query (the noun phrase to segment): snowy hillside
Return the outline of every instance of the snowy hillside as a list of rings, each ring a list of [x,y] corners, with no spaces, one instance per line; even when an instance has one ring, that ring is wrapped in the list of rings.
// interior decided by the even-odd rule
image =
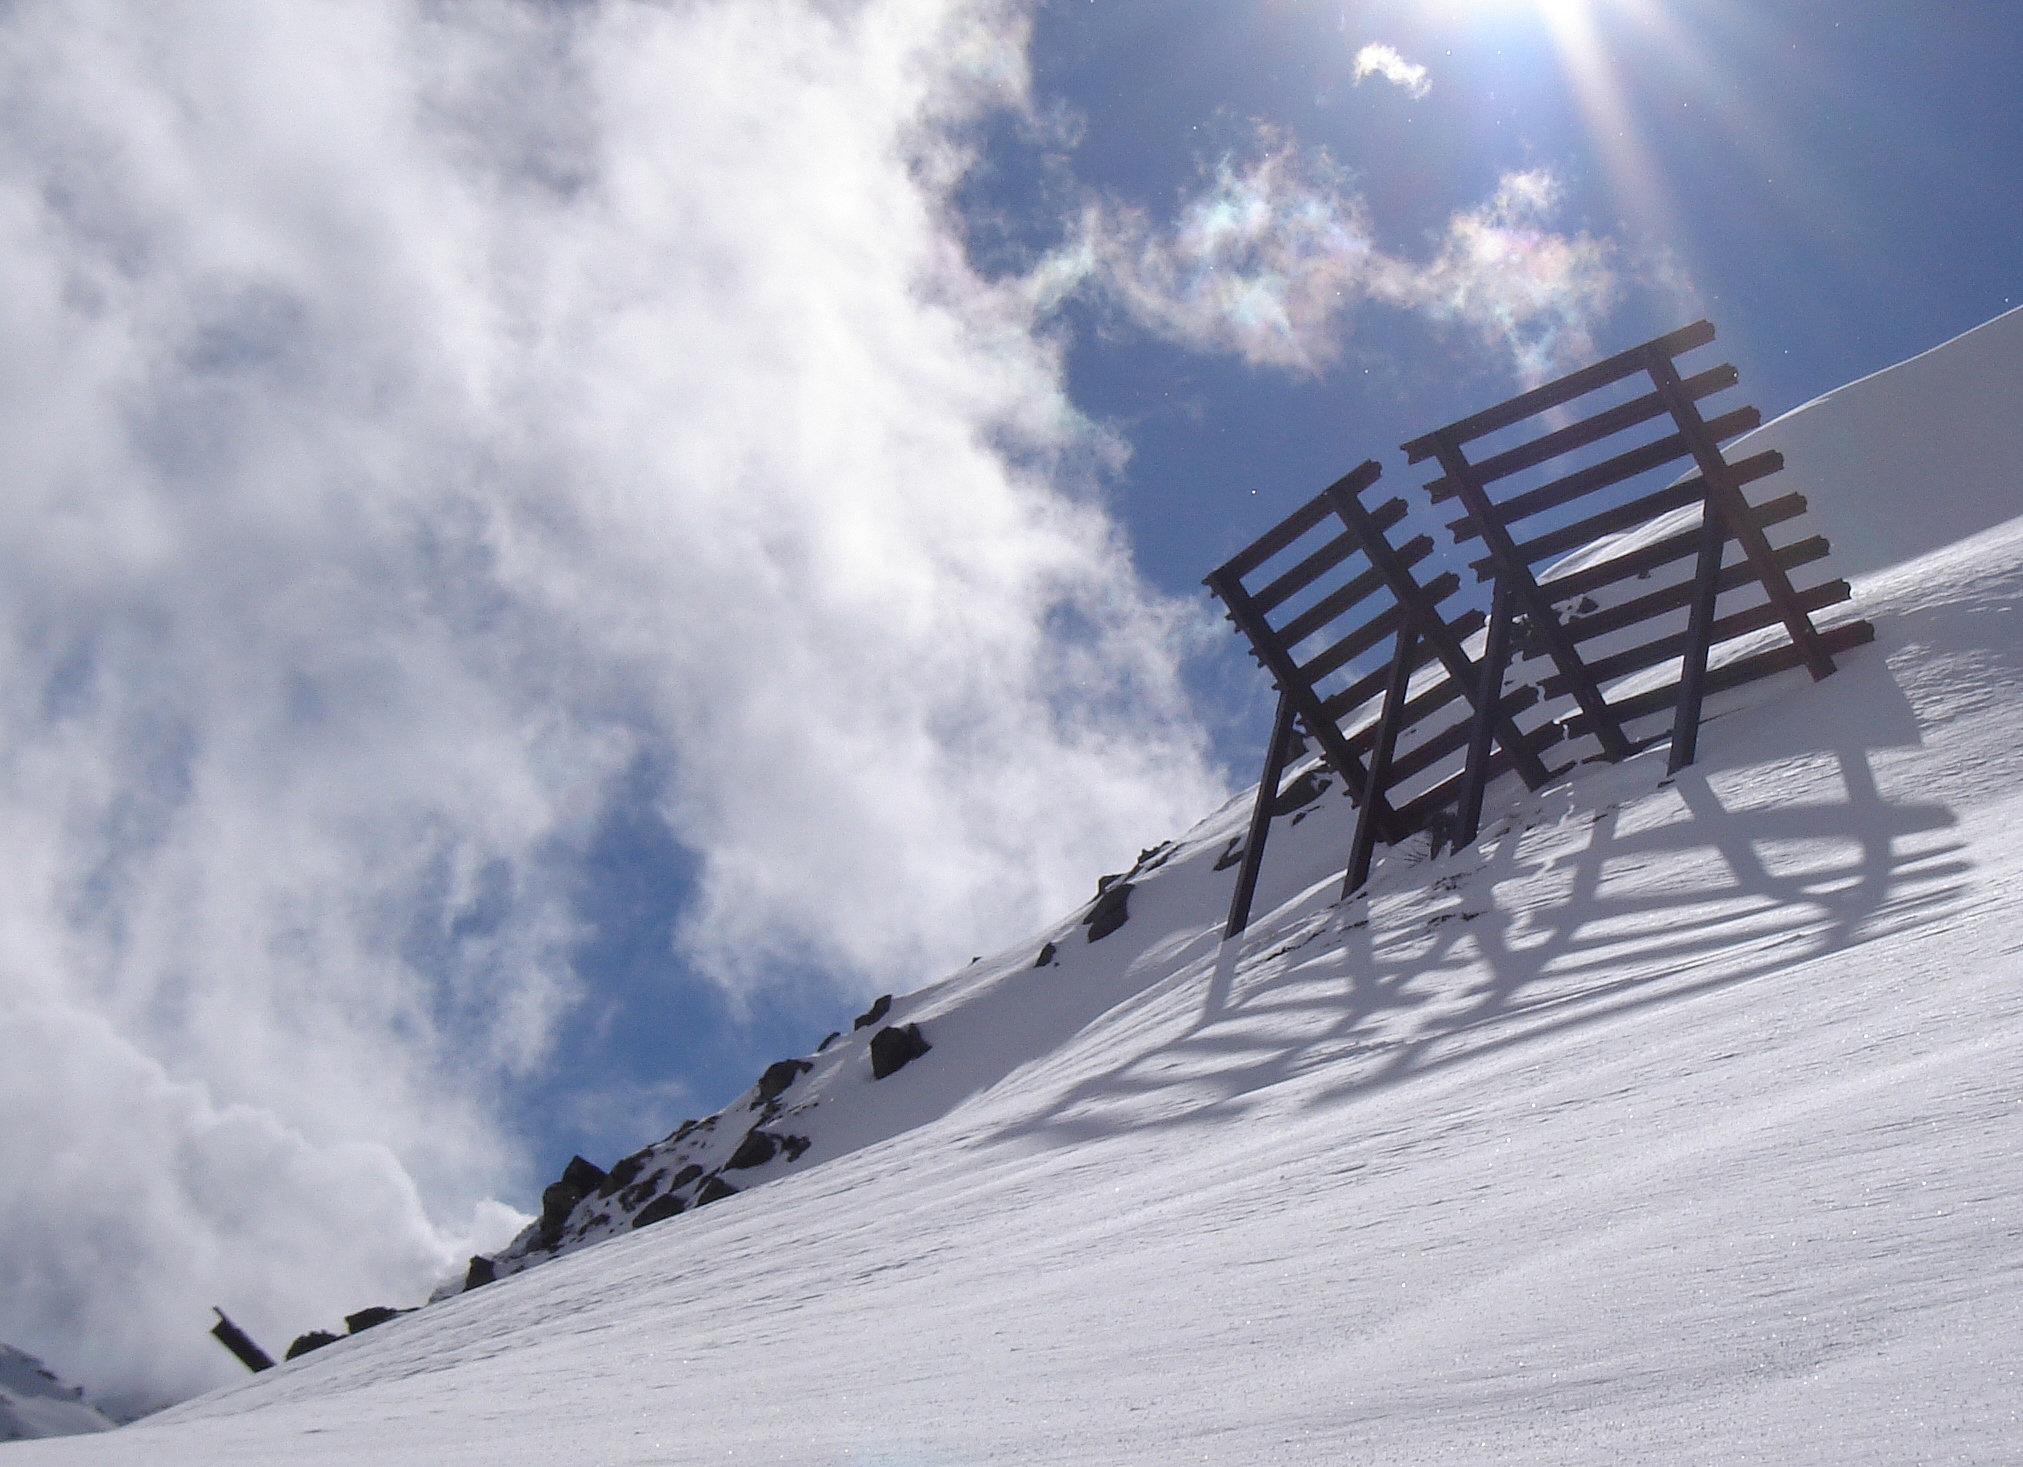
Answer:
[[[116,1424],[84,1399],[83,1389],[64,1383],[36,1358],[9,1345],[0,1344],[0,1442],[54,1436],[102,1432],[113,1428]]]
[[[1092,907],[923,991],[767,1078],[718,1117],[552,1193],[546,1215],[474,1288],[115,1434],[14,1445],[18,1463],[675,1463],[1868,1462],[2013,1460],[2022,1433],[2012,1348],[2023,1335],[2023,1232],[2014,1195],[2023,1143],[2023,737],[2023,518],[1857,580],[1878,640],[1817,686],[1794,674],[1712,702],[1699,763],[1667,783],[1662,748],[1532,794],[1499,785],[1478,845],[1434,861],[1413,845],[1386,854],[1366,895],[1335,903],[1352,809],[1332,790],[1278,822],[1249,932],[1218,942],[1242,800],[1145,858]],[[1765,427],[1774,442],[1835,441],[1848,467],[1918,459],[1938,486],[1979,474],[1981,520],[2023,513],[2023,425],[2006,415],[2007,458],[1951,421],[1919,385],[1973,350],[1974,407],[2023,385],[2017,315]],[[1917,549],[1939,515],[1879,514],[1903,486],[1874,475],[1805,486],[1831,534],[1856,519]],[[874,1080],[872,1043],[912,1024],[927,1048]]]

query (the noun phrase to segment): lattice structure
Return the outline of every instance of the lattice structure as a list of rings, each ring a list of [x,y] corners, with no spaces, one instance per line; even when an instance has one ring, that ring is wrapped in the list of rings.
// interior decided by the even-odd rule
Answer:
[[[1458,599],[1462,580],[1450,569],[1419,580],[1435,552],[1429,536],[1393,546],[1389,537],[1407,516],[1402,500],[1363,505],[1382,469],[1367,461],[1206,578],[1282,694],[1226,931],[1233,936],[1245,926],[1283,768],[1302,729],[1360,807],[1344,894],[1366,881],[1376,839],[1394,841],[1429,826],[1457,845],[1474,840],[1488,781],[1513,769],[1533,788],[1560,773],[1541,760],[1557,744],[1588,741],[1615,759],[1661,736],[1635,727],[1669,711],[1672,771],[1692,762],[1705,694],[1799,665],[1825,677],[1836,654],[1873,637],[1865,621],[1818,630],[1810,615],[1849,598],[1844,580],[1795,589],[1789,574],[1828,553],[1820,536],[1775,548],[1765,532],[1796,519],[1807,506],[1795,493],[1752,507],[1742,489],[1783,467],[1774,451],[1729,464],[1719,445],[1759,424],[1753,407],[1702,417],[1698,403],[1736,384],[1732,365],[1681,376],[1674,359],[1713,340],[1713,326],[1701,321],[1403,445],[1411,462],[1436,461],[1443,473],[1425,487],[1434,504],[1458,500],[1466,514],[1447,525],[1458,551],[1482,542],[1475,577],[1490,584],[1487,613]],[[1651,590],[1637,583],[1689,560],[1691,575]]]

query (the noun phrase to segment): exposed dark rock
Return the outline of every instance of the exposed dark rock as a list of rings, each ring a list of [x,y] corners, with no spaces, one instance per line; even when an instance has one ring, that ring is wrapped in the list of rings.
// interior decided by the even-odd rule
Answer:
[[[678,1189],[687,1185],[703,1174],[703,1168],[695,1164],[689,1164],[676,1173],[669,1184],[671,1189]]]
[[[1097,890],[1099,895],[1107,891],[1111,885],[1124,879],[1126,873],[1113,873],[1100,876],[1097,881]]]
[[[767,1068],[758,1081],[758,1099],[753,1108],[761,1104],[769,1104],[779,1098],[799,1077],[812,1069],[812,1065],[807,1061],[798,1059],[784,1059],[774,1063]]]
[[[479,1255],[471,1257],[467,1270],[464,1288],[466,1292],[495,1282],[497,1276],[493,1261],[487,1257]]]
[[[650,1148],[626,1156],[615,1163],[598,1189],[597,1196],[608,1196],[633,1182],[650,1157]]]
[[[685,1210],[685,1205],[679,1197],[669,1193],[649,1203],[633,1217],[631,1226],[635,1229],[647,1226],[679,1214]]]
[[[1036,968],[1045,967],[1053,963],[1057,950],[1056,945],[1050,941],[1045,943],[1039,952],[1033,965]]]
[[[656,1172],[627,1187],[618,1194],[618,1203],[624,1211],[637,1211],[659,1188],[664,1179],[664,1174]]]
[[[324,1330],[312,1330],[297,1337],[286,1350],[284,1359],[291,1360],[334,1342],[340,1337]]]
[[[1118,878],[1100,888],[1099,896],[1083,919],[1088,928],[1087,941],[1094,942],[1100,940],[1124,925],[1128,919],[1128,896],[1136,888],[1129,882]]]
[[[1243,836],[1232,836],[1214,864],[1213,870],[1220,872],[1239,863],[1244,857]]]
[[[1271,814],[1276,817],[1287,814],[1319,799],[1332,786],[1332,780],[1320,765],[1313,765],[1279,791],[1271,806]]]
[[[778,1138],[755,1127],[743,1139],[733,1154],[724,1164],[725,1169],[746,1169],[760,1165],[772,1160],[779,1150]]]
[[[859,1030],[882,1020],[891,1007],[892,995],[888,994],[878,998],[865,1013],[857,1017],[853,1024],[853,1030]]]
[[[878,1031],[869,1044],[873,1079],[881,1079],[895,1072],[913,1060],[929,1052],[931,1047],[922,1035],[917,1024],[910,1023],[904,1026],[887,1027]]]
[[[386,1306],[374,1306],[345,1316],[345,1322],[349,1333],[356,1335],[396,1317],[404,1311]]]
[[[786,1161],[795,1162],[809,1147],[811,1143],[810,1138],[794,1135],[781,1135],[779,1139],[781,1151]]]
[[[571,1158],[563,1173],[561,1181],[576,1188],[581,1195],[587,1195],[599,1189],[606,1179],[606,1172],[577,1154]]]
[[[840,1031],[832,1031],[817,1046],[815,1052],[819,1054],[825,1051],[840,1035]]]
[[[725,1182],[720,1176],[710,1175],[697,1191],[693,1204],[698,1207],[738,1194],[739,1189]]]

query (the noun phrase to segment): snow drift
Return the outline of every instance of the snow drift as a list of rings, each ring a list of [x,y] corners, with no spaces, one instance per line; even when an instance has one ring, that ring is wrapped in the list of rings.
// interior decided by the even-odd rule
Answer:
[[[1434,861],[1412,843],[1386,852],[1366,893],[1335,901],[1352,807],[1326,790],[1279,822],[1248,933],[1219,942],[1241,798],[1121,875],[1084,911],[913,996],[767,1077],[727,1110],[568,1188],[495,1268],[502,1277],[119,1433],[15,1447],[26,1463],[1049,1462],[2003,1461],[2019,1430],[2009,1346],[2023,1330],[2023,1235],[2011,1194],[2023,1124],[2023,939],[2011,900],[2023,864],[2023,518],[2023,423],[1984,408],[2023,384],[2015,315],[1766,426],[1802,474],[1807,442],[1838,444],[1833,490],[1808,488],[1831,531],[1857,542],[1858,605],[1879,636],[1817,686],[1795,673],[1712,700],[1698,764],[1667,781],[1662,748],[1531,794],[1500,785],[1478,844]],[[1981,483],[1970,508],[1904,515],[1890,465],[1916,461],[1934,484]],[[910,1025],[930,1048],[873,1079],[872,1041]],[[1962,350],[1977,392],[1933,395]],[[1933,549],[1931,525],[2003,520]]]

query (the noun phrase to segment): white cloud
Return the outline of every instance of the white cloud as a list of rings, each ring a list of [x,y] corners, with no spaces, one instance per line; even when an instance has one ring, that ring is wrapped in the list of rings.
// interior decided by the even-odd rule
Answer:
[[[1137,582],[1110,521],[1074,484],[1108,449],[1063,399],[1059,363],[1013,295],[970,275],[944,212],[964,118],[1021,95],[1018,17],[987,0],[697,0],[689,5],[29,0],[0,15],[0,616],[0,1060],[9,1118],[0,1334],[92,1384],[176,1393],[235,1370],[201,1333],[218,1302],[269,1338],[420,1286],[513,1164],[493,1108],[503,1086],[533,1070],[576,991],[569,885],[602,806],[643,755],[670,771],[658,798],[703,871],[681,931],[689,956],[736,988],[800,960],[894,987],[1067,907],[1101,865],[1182,824],[1221,795],[1175,680],[1190,621]]]
[[[1361,48],[1353,60],[1353,81],[1359,85],[1367,77],[1374,75],[1403,89],[1415,99],[1425,97],[1431,89],[1427,66],[1407,61],[1393,46],[1381,43],[1370,43]]]
[[[1266,130],[1247,157],[1225,154],[1169,224],[1109,203],[1090,204],[1074,241],[1035,272],[1027,287],[1040,302],[1052,302],[1077,289],[1099,292],[1145,328],[1195,349],[1228,351],[1255,365],[1313,372],[1337,358],[1361,308],[1373,302],[1408,309],[1433,322],[1460,327],[1503,356],[1517,377],[1533,382],[1592,353],[1592,330],[1620,294],[1608,244],[1583,233],[1555,232],[1550,223],[1561,190],[1545,169],[1506,174],[1489,201],[1450,217],[1430,257],[1418,259],[1377,246],[1365,202],[1322,150],[1303,150]]]

